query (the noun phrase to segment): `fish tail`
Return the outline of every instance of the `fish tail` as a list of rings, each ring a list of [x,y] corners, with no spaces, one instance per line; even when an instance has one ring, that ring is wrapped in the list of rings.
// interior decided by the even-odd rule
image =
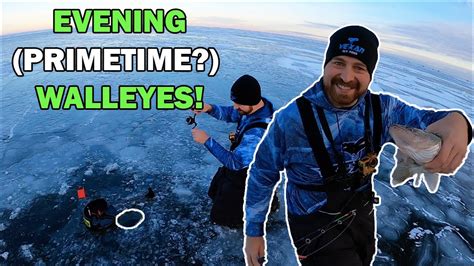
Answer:
[[[422,178],[420,174],[416,174],[415,177],[413,184],[413,185],[415,188],[419,188],[421,184],[422,180]]]
[[[392,187],[396,187],[401,185],[405,183],[411,176],[409,168],[407,165],[407,156],[398,150],[397,149],[395,156],[396,161],[396,165],[394,169],[393,170],[391,177],[391,183]]]
[[[394,187],[399,186],[403,184],[410,178],[410,174],[409,169],[405,166],[401,165],[397,165],[392,173],[391,182],[392,187]]]
[[[424,173],[424,177],[423,179],[425,184],[427,188],[430,193],[434,193],[438,190],[440,182],[440,178],[441,178],[440,174],[432,173]]]

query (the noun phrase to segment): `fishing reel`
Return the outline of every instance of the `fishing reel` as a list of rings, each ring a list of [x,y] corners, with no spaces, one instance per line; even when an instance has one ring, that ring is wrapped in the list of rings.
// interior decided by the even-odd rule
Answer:
[[[375,169],[378,163],[378,161],[377,154],[374,152],[370,152],[369,154],[360,160],[358,162],[359,170],[362,174],[364,176],[370,175],[376,171],[376,169]]]
[[[196,115],[195,113],[194,116],[188,116],[186,119],[186,123],[189,125],[195,125],[191,128],[194,129],[196,126],[197,128]]]

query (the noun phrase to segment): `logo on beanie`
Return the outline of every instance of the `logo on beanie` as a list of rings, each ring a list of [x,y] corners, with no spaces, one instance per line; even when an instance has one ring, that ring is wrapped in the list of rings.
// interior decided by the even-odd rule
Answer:
[[[363,54],[365,50],[365,49],[353,43],[359,41],[359,38],[351,37],[348,38],[349,43],[341,44],[339,45],[339,49],[340,49],[342,53],[349,53],[354,55]]]

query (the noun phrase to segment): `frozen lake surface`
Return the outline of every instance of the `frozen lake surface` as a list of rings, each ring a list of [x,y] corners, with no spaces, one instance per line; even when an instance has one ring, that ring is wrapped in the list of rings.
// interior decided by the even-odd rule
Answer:
[[[325,43],[304,38],[246,31],[190,27],[185,35],[76,35],[55,35],[48,31],[2,36],[1,64],[0,129],[0,264],[116,264],[223,265],[243,265],[242,232],[212,225],[209,220],[210,202],[206,190],[219,163],[204,147],[192,141],[190,129],[184,122],[190,111],[43,111],[39,109],[34,90],[34,85],[96,85],[111,85],[116,94],[118,85],[157,85],[170,84],[205,85],[205,102],[230,105],[229,90],[234,79],[247,73],[257,77],[263,89],[263,94],[279,109],[320,76]],[[390,186],[389,173],[393,165],[393,148],[384,149],[379,175],[375,177],[375,188],[383,203],[377,208],[378,252],[375,265],[474,265],[473,244],[473,160],[471,156],[456,177],[443,177],[438,193],[431,194],[423,187],[415,190],[410,184],[395,189]],[[35,71],[20,78],[15,76],[11,68],[11,59],[14,49],[21,46],[60,47],[216,47],[222,63],[217,76],[211,79],[204,73],[49,73]],[[474,118],[472,81],[434,66],[382,52],[372,89],[397,94],[405,100],[424,107],[464,109],[470,117]],[[88,199],[103,196],[118,209],[139,208],[147,215],[145,221],[135,230],[116,229],[104,234],[90,234],[81,223],[82,210],[88,200],[77,200],[76,191],[79,186],[85,187]],[[297,265],[285,223],[284,208],[280,208],[268,224],[269,265]],[[217,121],[207,116],[199,116],[198,125],[223,144],[228,145],[227,135],[236,126]],[[146,200],[144,196],[151,185],[157,196],[154,200]]]

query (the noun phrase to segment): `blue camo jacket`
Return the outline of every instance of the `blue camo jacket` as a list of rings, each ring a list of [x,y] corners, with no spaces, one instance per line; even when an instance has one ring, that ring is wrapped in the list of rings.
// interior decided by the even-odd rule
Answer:
[[[304,215],[314,213],[327,203],[326,193],[298,189],[294,184],[323,184],[323,178],[306,136],[296,102],[294,101],[287,106],[275,113],[275,117],[269,128],[266,136],[262,141],[256,153],[255,161],[250,165],[249,175],[247,183],[245,210],[245,234],[249,236],[262,236],[264,232],[264,223],[273,189],[280,179],[280,171],[286,170],[287,184],[286,197],[288,212],[294,215]],[[348,167],[349,173],[357,169],[357,161],[367,155],[366,145],[356,145],[364,139],[364,127],[365,95],[361,96],[358,101],[353,107],[346,109],[338,109],[329,103],[322,88],[323,84],[322,78],[302,95],[313,104],[313,109],[318,125],[321,125],[316,110],[315,105],[321,106],[324,110],[334,141],[336,150],[342,151],[345,163]],[[422,110],[407,104],[393,96],[381,94],[382,128],[381,145],[392,140],[388,131],[389,127],[394,124],[399,124],[417,128],[424,129],[432,123],[446,116],[450,112],[440,111]],[[323,137],[330,158],[335,158],[328,140]],[[373,118],[371,114],[370,119],[373,130]]]
[[[254,152],[266,129],[255,127],[244,132],[240,143],[232,152],[225,148],[214,139],[211,136],[204,144],[207,149],[227,168],[233,170],[240,170],[249,166],[250,163],[253,159]],[[238,111],[231,106],[222,106],[212,105],[212,110],[209,114],[215,118],[221,120],[228,122],[238,123],[236,131],[236,140],[239,136],[244,128],[253,123],[261,122],[270,123],[274,111],[272,103],[263,97],[264,107],[249,115],[240,115]]]

